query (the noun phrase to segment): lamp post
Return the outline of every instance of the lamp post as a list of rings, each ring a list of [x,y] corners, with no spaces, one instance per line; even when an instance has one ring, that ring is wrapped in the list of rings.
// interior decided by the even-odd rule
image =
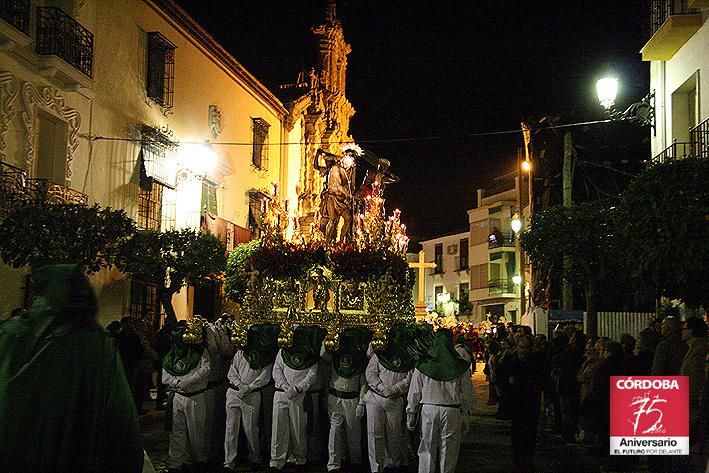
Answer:
[[[648,94],[639,101],[632,104],[622,112],[615,109],[615,102],[619,88],[619,82],[617,78],[608,76],[600,79],[596,82],[596,90],[599,102],[605,109],[610,120],[615,121],[629,121],[642,126],[650,126],[655,133],[655,120],[654,91]]]

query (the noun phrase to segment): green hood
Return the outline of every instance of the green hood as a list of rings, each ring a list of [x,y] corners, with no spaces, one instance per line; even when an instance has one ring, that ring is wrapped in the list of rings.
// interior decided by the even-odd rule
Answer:
[[[278,341],[279,325],[254,325],[249,328],[247,339],[247,344],[244,348],[244,356],[251,369],[257,370],[265,367],[273,363],[278,351]]]
[[[371,334],[369,330],[365,328],[352,328],[344,331],[340,337],[340,345],[333,355],[333,367],[339,376],[345,378],[350,378],[362,374],[366,368],[367,362],[367,347],[371,338]]]
[[[183,340],[183,335],[186,327],[178,326],[171,331],[171,349],[165,357],[163,361],[163,368],[170,374],[174,376],[181,376],[185,375],[197,367],[200,361],[204,348],[204,343],[198,346],[185,344]]]
[[[389,331],[386,350],[376,352],[378,358],[382,365],[388,370],[401,373],[410,371],[415,366],[417,359],[412,350],[414,342],[414,326],[396,325]]]
[[[316,326],[301,326],[296,328],[294,332],[293,343],[291,347],[282,349],[282,356],[285,364],[292,369],[297,370],[308,369],[319,361],[320,357],[320,347],[325,335],[324,329]]]
[[[95,321],[96,301],[88,281],[78,265],[62,264],[33,269],[34,299],[28,313],[0,324],[0,470],[4,472],[94,471],[117,472],[138,472],[142,471],[143,457],[138,420],[134,403],[114,341]],[[28,445],[33,451],[28,455]]]
[[[449,381],[458,377],[466,371],[470,365],[458,355],[453,346],[452,333],[449,329],[439,329],[435,334],[432,348],[429,352],[429,358],[418,363],[416,368],[427,376],[438,381]]]

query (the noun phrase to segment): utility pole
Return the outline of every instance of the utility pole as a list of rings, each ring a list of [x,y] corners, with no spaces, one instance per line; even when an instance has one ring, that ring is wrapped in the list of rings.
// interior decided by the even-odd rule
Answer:
[[[564,136],[564,149],[562,179],[563,201],[563,207],[572,207],[572,159],[574,151],[571,132],[566,132]],[[572,267],[573,262],[569,256],[564,256],[563,264],[564,274],[562,278],[562,308],[565,310],[573,310],[573,293],[572,286],[567,276]]]
[[[524,220],[522,196],[521,149],[517,149],[517,173],[516,177],[517,199],[517,207],[518,217],[523,224],[523,226],[519,233],[515,236],[516,258],[516,267],[520,277],[520,296],[518,320],[513,322],[520,323],[524,314],[526,314],[525,273],[524,260],[524,250],[522,249],[520,240],[521,232],[524,228]]]

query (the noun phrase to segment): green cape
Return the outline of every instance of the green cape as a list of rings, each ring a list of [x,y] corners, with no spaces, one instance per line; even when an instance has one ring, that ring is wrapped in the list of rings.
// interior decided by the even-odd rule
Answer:
[[[340,348],[333,353],[333,367],[339,376],[345,378],[350,378],[362,374],[366,368],[367,362],[367,347],[372,335],[367,328],[352,328],[344,331],[340,337]]]
[[[11,319],[0,325],[0,455],[0,472],[56,472],[61,471],[84,472],[141,472],[143,463],[143,452],[136,409],[114,341],[95,321],[96,301],[88,281],[77,265],[52,265],[33,270],[34,295],[32,306],[25,315]]]
[[[319,361],[320,357],[320,349],[325,333],[324,329],[316,326],[298,326],[294,332],[293,343],[291,347],[282,349],[282,356],[285,364],[292,369],[297,370],[308,369]]]
[[[184,343],[182,338],[185,331],[185,326],[177,326],[171,332],[171,348],[163,360],[163,368],[170,374],[174,376],[184,376],[198,366],[204,349],[204,344],[196,345],[189,345]]]
[[[265,367],[273,363],[277,355],[278,349],[278,341],[279,325],[254,325],[249,328],[247,339],[247,344],[244,348],[244,356],[251,369],[257,370]]]
[[[376,352],[378,358],[381,364],[388,370],[401,373],[409,371],[414,368],[417,360],[412,349],[414,342],[414,326],[396,325],[391,328],[388,337],[386,350]]]
[[[452,333],[449,329],[441,328],[435,334],[432,348],[429,352],[429,358],[421,361],[417,365],[417,369],[427,376],[438,381],[449,381],[455,379],[465,372],[469,368],[470,364],[461,358],[455,350],[453,346],[452,337]]]

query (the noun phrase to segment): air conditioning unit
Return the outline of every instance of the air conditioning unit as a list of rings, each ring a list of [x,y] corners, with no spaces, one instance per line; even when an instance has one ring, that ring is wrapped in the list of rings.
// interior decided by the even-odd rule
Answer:
[[[450,255],[454,255],[458,253],[458,245],[456,244],[452,244],[447,246],[447,254]]]

